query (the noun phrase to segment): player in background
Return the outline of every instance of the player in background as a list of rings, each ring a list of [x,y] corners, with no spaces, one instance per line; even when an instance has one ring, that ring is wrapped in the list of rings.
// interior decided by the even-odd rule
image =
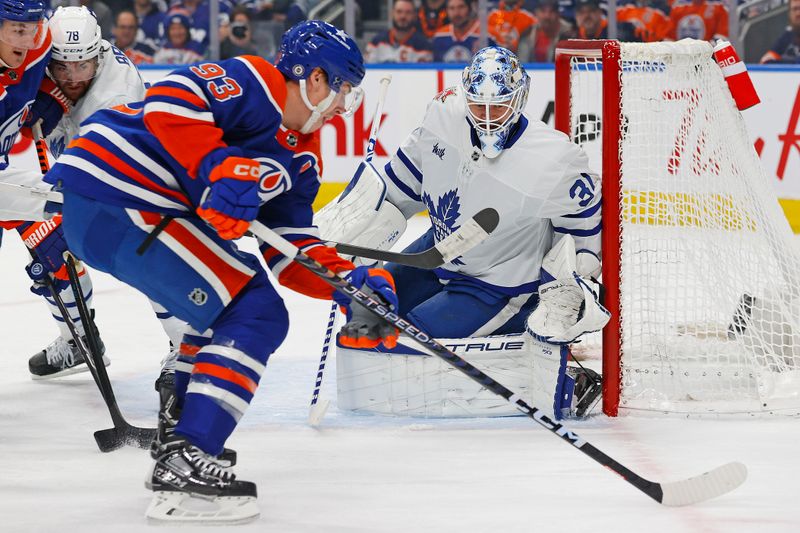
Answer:
[[[69,101],[69,111],[63,114],[60,106],[50,103],[51,98],[41,93],[34,106],[50,110],[42,114],[42,128],[50,152],[56,160],[63,152],[70,140],[78,134],[80,123],[96,111],[118,105],[143,100],[145,92],[145,84],[137,69],[121,51],[102,38],[101,30],[92,12],[84,6],[58,7],[50,20],[52,51],[48,69],[49,78]],[[44,293],[50,310],[60,329],[60,336],[44,350],[29,359],[29,369],[34,379],[47,379],[87,370],[87,366],[49,293]],[[156,303],[151,303],[163,328],[176,348],[180,344],[185,325]],[[88,304],[92,297],[92,284],[88,271],[80,280]],[[70,287],[64,287],[59,294],[65,303],[71,304],[75,301]],[[73,321],[80,322],[76,307],[69,305]]]
[[[193,494],[214,501],[233,521],[257,516],[255,483],[238,480],[217,458],[252,398],[269,357],[283,341],[288,329],[288,312],[257,258],[239,250],[233,240],[245,234],[251,220],[258,219],[319,261],[388,304],[397,304],[390,276],[383,269],[356,268],[320,240],[312,221],[311,205],[319,186],[314,150],[298,152],[310,135],[336,114],[354,112],[361,98],[358,86],[364,77],[363,59],[354,40],[344,32],[320,21],[303,21],[283,36],[280,59],[274,66],[258,56],[242,56],[218,62],[206,62],[178,69],[148,90],[143,102],[97,112],[83,123],[80,134],[45,178],[64,189],[64,226],[67,241],[81,259],[135,287],[192,326],[181,347],[176,374],[176,403],[159,417],[159,437],[152,451],[155,463],[148,481],[156,494],[147,516],[165,521],[186,518],[173,509]],[[279,283],[312,297],[331,299],[332,288],[264,243],[260,251]],[[396,329],[379,339],[392,344]],[[349,309],[350,301],[337,295],[337,301]]]
[[[9,153],[24,122],[30,118],[31,106],[42,83],[50,53],[50,37],[44,2],[40,0],[0,0],[0,125],[0,178],[2,182],[28,186],[42,186],[40,169],[22,169],[9,166]],[[45,202],[40,199],[0,194],[0,220],[44,220],[53,216],[44,212]]]
[[[564,134],[524,114],[531,80],[514,54],[500,46],[480,49],[463,73],[462,85],[447,89],[431,100],[422,123],[402,143],[382,172],[387,187],[384,204],[377,210],[370,209],[362,222],[369,227],[380,227],[399,210],[406,219],[422,210],[427,210],[432,227],[405,250],[416,253],[440,241],[483,208],[491,207],[499,211],[499,227],[483,242],[451,263],[431,271],[393,264],[385,265],[395,280],[399,302],[399,314],[433,337],[452,339],[529,331],[540,341],[555,344],[568,344],[584,333],[602,329],[609,317],[598,301],[598,284],[591,279],[600,273],[601,190],[599,177],[589,169],[587,155]],[[572,374],[566,372],[566,356],[560,357],[556,349],[532,353],[539,379],[544,383],[534,403],[558,418],[572,412],[573,405],[565,405],[557,392],[578,382],[588,386],[597,380],[578,369]],[[599,386],[590,394],[599,395]]]

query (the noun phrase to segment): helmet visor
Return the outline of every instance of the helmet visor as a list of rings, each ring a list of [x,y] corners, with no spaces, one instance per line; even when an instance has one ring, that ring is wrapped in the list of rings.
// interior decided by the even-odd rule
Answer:
[[[340,86],[339,92],[335,92],[335,96],[331,105],[333,109],[338,109],[337,114],[341,114],[347,117],[352,116],[359,107],[363,99],[363,90],[359,87],[352,87],[347,81]]]
[[[98,62],[96,57],[91,59],[80,61],[71,61],[67,62],[54,60],[51,61],[48,67],[51,76],[55,81],[62,82],[77,82],[88,81],[92,79],[96,76],[98,69]]]
[[[0,41],[16,49],[34,49],[40,47],[44,42],[47,35],[48,20],[43,18],[37,21],[24,21],[4,20],[0,21]]]

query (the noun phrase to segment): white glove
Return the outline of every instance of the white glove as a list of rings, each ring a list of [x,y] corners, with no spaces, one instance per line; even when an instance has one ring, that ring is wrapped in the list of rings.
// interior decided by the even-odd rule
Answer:
[[[569,344],[585,333],[601,330],[608,322],[610,314],[599,302],[600,283],[592,279],[581,277],[576,271],[576,256],[574,240],[570,235],[566,235],[550,250],[543,260],[541,279],[546,282],[539,286],[539,304],[527,320],[526,329],[535,339],[555,344]]]

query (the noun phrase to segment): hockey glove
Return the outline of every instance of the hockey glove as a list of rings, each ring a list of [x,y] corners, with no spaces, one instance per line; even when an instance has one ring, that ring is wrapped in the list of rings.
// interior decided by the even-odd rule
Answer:
[[[539,304],[527,320],[526,329],[533,337],[541,341],[556,344],[569,344],[585,333],[601,330],[609,320],[610,314],[599,301],[600,285],[595,279],[581,277],[576,271],[576,257],[574,239],[567,234],[548,253],[542,261],[541,278],[544,283],[539,288]]]
[[[373,348],[382,342],[388,349],[396,346],[399,331],[394,327],[365,309],[359,304],[353,305],[350,297],[336,290],[333,295],[333,299],[341,306],[346,314],[347,322],[342,328],[338,337],[340,343],[344,346],[355,348]],[[393,311],[398,308],[398,301],[392,277],[386,270],[364,266],[359,266],[345,276],[346,280],[368,295]]]
[[[24,222],[17,228],[26,246],[32,253],[35,259],[26,267],[26,271],[34,283],[31,288],[32,293],[49,297],[50,293],[45,282],[46,277],[51,277],[57,291],[61,291],[69,285],[68,276],[65,265],[63,255],[67,249],[67,245],[63,235],[60,215],[44,222]]]
[[[41,121],[42,136],[46,137],[53,131],[62,118],[64,114],[68,114],[72,103],[51,79],[44,78],[24,125],[29,127],[40,121]]]
[[[208,179],[210,184],[204,193],[197,211],[198,215],[214,227],[223,239],[237,239],[247,231],[250,222],[256,218],[260,204],[259,191],[260,165],[256,160],[240,157],[227,157],[210,172]]]

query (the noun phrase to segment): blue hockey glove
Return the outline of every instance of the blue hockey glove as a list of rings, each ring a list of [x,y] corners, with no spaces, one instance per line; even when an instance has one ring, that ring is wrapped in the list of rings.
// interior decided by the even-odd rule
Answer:
[[[65,262],[62,254],[68,249],[63,234],[60,215],[50,220],[42,222],[24,222],[17,228],[26,246],[33,254],[35,258],[25,269],[28,274],[34,282],[31,291],[36,294],[43,295],[49,295],[49,291],[44,282],[45,277],[51,276],[57,290],[62,290],[69,285]]]
[[[337,291],[333,295],[333,299],[341,306],[346,314],[347,322],[341,329],[338,339],[342,345],[355,348],[373,348],[382,342],[388,349],[396,346],[399,331],[393,326],[365,309],[360,304],[352,305],[352,298]],[[359,266],[345,276],[346,280],[393,311],[397,309],[399,305],[392,277],[386,270],[364,266]]]
[[[198,215],[214,227],[223,239],[235,239],[240,237],[246,232],[250,222],[256,218],[260,205],[259,189],[260,165],[256,160],[240,157],[228,157],[213,168],[208,177],[209,184],[197,209]]]
[[[32,105],[30,113],[25,121],[25,126],[31,126],[41,120],[41,126],[42,134],[45,138],[53,131],[64,115],[69,113],[71,102],[62,92],[51,79],[45,78],[40,87],[35,100]]]

